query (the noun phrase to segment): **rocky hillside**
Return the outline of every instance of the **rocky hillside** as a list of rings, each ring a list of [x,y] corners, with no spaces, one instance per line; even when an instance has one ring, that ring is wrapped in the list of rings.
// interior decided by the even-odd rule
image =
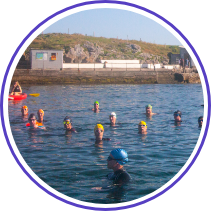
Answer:
[[[97,37],[87,36],[79,34],[74,34],[70,35],[68,34],[55,33],[51,34],[42,34],[37,37],[30,45],[26,50],[25,59],[28,60],[29,58],[29,52],[30,48],[43,49],[63,49],[64,53],[64,62],[69,63],[87,63],[100,62],[100,60],[105,60],[120,59],[124,60],[128,59],[130,60],[137,59],[141,61],[141,63],[159,63],[168,64],[169,60],[168,55],[171,53],[179,53],[179,47],[177,46],[161,45],[143,42],[144,41],[130,40],[126,40],[111,38]]]

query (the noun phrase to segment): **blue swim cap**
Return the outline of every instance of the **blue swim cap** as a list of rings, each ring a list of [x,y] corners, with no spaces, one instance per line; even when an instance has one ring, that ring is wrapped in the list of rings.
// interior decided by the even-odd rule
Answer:
[[[128,162],[128,156],[127,152],[123,149],[121,149],[117,148],[119,149],[115,149],[111,151],[111,154],[117,162],[121,165],[123,165]]]

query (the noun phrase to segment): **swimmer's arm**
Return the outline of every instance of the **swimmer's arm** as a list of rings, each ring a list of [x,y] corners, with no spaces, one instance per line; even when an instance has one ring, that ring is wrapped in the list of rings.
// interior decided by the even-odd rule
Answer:
[[[72,128],[72,132],[77,133],[79,133],[74,129],[76,128]]]
[[[46,127],[44,126],[38,126],[38,128],[45,130],[46,130]]]
[[[96,187],[91,188],[91,189],[96,190],[102,190],[109,189],[113,186],[110,185],[110,186]]]
[[[14,89],[16,88],[13,88],[10,94],[10,95],[14,95]]]
[[[17,85],[16,86],[14,85],[11,91],[11,95],[12,94]]]
[[[20,85],[18,83],[18,85],[20,89],[20,93],[22,93],[22,89]]]
[[[18,93],[22,93],[22,91],[21,87],[19,83],[17,83],[18,88],[19,86],[20,92]]]

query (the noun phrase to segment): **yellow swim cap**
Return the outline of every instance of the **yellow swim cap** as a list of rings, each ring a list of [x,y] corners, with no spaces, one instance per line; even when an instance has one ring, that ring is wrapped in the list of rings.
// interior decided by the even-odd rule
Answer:
[[[94,131],[99,128],[103,130],[104,132],[104,128],[101,124],[97,124],[94,129]]]
[[[147,126],[146,122],[142,121],[138,124],[141,125],[146,125],[146,128]]]
[[[23,106],[22,109],[28,109],[28,107],[27,106]]]
[[[41,108],[40,110],[39,108],[38,113],[43,113],[44,116],[44,112]]]

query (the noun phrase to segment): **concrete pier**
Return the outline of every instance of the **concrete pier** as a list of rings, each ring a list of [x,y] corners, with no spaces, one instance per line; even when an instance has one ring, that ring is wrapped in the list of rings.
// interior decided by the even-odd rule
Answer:
[[[155,69],[157,70],[149,69],[139,69],[141,70],[133,69],[115,69],[102,68],[98,69],[75,69],[53,70],[44,70],[38,69],[39,70],[24,69],[16,69],[11,82],[18,81],[22,84],[156,84],[154,83],[163,84],[169,84],[192,83],[200,83],[200,79],[198,73],[193,72],[189,73],[180,73],[165,69]]]

